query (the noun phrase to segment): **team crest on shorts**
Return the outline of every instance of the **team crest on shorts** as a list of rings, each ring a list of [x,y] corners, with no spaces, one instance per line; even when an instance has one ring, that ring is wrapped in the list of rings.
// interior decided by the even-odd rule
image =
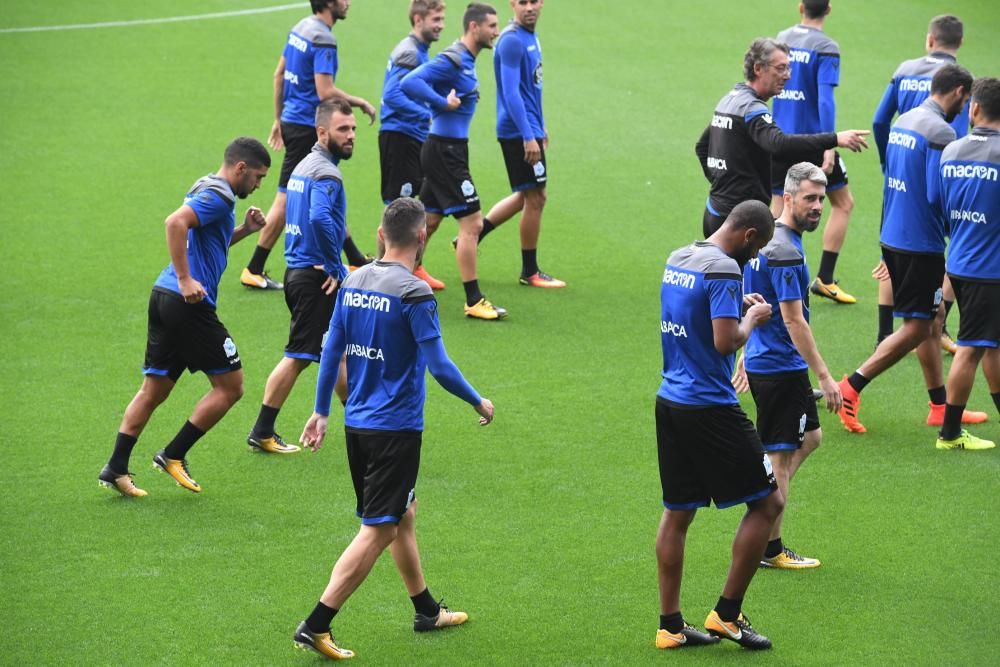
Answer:
[[[411,182],[407,182],[402,185],[400,192],[400,197],[410,197],[413,192],[413,187]]]
[[[800,443],[804,438],[805,429],[807,418],[805,412],[800,416],[798,432],[799,436]]]
[[[940,305],[943,299],[943,290],[940,286],[934,293],[933,305],[936,307]]]
[[[460,187],[462,192],[464,196],[469,197],[475,194],[475,187],[470,180],[466,179],[462,183]]]
[[[773,470],[771,462],[768,455],[765,453],[763,456],[763,463],[765,471],[768,477],[773,476]]]
[[[535,177],[542,177],[545,173],[545,166],[543,162],[539,161],[533,166]]]
[[[226,353],[227,357],[232,357],[236,356],[237,352],[237,348],[234,342],[231,337],[227,337],[224,342],[223,345],[224,352]]]

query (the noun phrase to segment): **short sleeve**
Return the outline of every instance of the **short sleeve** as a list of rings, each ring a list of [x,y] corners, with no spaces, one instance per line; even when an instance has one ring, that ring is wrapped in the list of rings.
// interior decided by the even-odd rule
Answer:
[[[337,48],[324,46],[318,48],[314,47],[313,64],[313,68],[314,74],[323,74],[335,76],[338,68]]]
[[[740,319],[742,311],[742,303],[743,297],[742,282],[739,276],[734,275],[733,278],[718,278],[705,280],[705,288],[709,298],[709,304],[710,318],[714,320],[723,318]]]
[[[403,304],[403,313],[408,322],[414,339],[418,344],[441,336],[437,300],[432,296],[424,298],[419,298],[413,302]]]
[[[185,199],[184,204],[190,207],[195,213],[201,226],[207,226],[229,218],[232,211],[232,206],[216,193],[210,190],[204,190]]]
[[[770,280],[778,301],[782,302],[804,300],[804,296],[802,292],[803,276],[805,269],[804,263],[791,266],[774,267],[770,268]]]
[[[824,55],[820,54],[818,64],[817,80],[818,84],[823,85],[838,86],[840,74],[840,57],[833,55]]]

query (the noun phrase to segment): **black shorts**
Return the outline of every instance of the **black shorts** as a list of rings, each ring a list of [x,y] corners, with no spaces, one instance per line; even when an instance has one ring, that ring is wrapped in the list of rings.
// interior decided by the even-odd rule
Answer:
[[[160,288],[153,288],[148,307],[148,333],[143,374],[167,377],[176,383],[186,368],[192,372],[201,371],[209,375],[217,375],[241,369],[241,360],[236,346],[225,327],[218,318],[215,309],[203,301],[196,304],[187,304],[178,293]]]
[[[365,525],[392,523],[398,524],[415,498],[415,485],[418,473],[422,436],[421,432],[400,432],[361,430],[345,428],[348,461],[357,500],[356,509],[357,514]]]
[[[279,192],[285,192],[287,184],[294,169],[311,151],[317,140],[316,127],[292,123],[281,122],[280,127],[285,153],[283,160],[278,186]]]
[[[784,184],[788,169],[795,164],[803,161],[812,163],[818,167],[822,167],[823,161],[823,151],[815,154],[793,156],[785,154],[777,154],[772,156],[772,195],[782,195],[784,191]],[[841,188],[848,185],[847,171],[845,163],[839,153],[835,151],[834,165],[830,174],[826,174],[828,182],[826,188],[827,193]]]
[[[524,158],[524,142],[520,139],[498,139],[501,147],[510,185],[513,193],[526,190],[545,188],[547,181],[547,166],[542,138],[537,140],[541,151],[541,157],[539,162],[532,166],[527,163]]]
[[[321,287],[329,276],[324,271],[311,268],[301,269],[288,268],[284,276],[284,289],[285,301],[291,315],[288,343],[285,348],[285,356],[292,358],[319,361],[323,343],[333,313],[336,300],[336,292],[327,296]]]
[[[808,372],[804,371],[770,374],[747,374],[751,392],[757,408],[757,430],[765,451],[769,452],[800,449],[805,433],[821,428]]]
[[[707,238],[720,228],[725,221],[726,216],[715,215],[707,206],[703,214],[703,232],[704,238]]]
[[[970,347],[1000,348],[1000,283],[975,281],[949,276],[954,290],[960,313],[960,321],[957,344]]]
[[[478,212],[481,208],[480,198],[470,175],[469,168],[467,140],[453,139],[430,135],[421,150],[421,165],[424,176],[420,197],[427,212],[453,216],[460,218]]]
[[[891,278],[894,303],[893,311],[894,317],[924,319],[933,319],[942,300],[942,286],[945,273],[945,259],[943,255],[934,255],[899,252],[883,245],[883,258]]]
[[[664,507],[671,510],[684,511],[708,506],[712,500],[719,509],[764,498],[778,488],[769,462],[753,425],[738,405],[697,408],[682,407],[657,398],[656,409],[658,456]]]
[[[384,204],[388,204],[400,197],[413,197],[420,193],[423,179],[420,161],[422,142],[403,133],[390,131],[384,131],[379,134],[379,151],[381,171],[381,193]]]

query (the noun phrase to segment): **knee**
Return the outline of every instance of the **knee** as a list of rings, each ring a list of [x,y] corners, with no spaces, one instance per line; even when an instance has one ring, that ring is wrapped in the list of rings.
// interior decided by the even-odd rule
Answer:
[[[240,380],[219,388],[226,402],[231,406],[235,405],[244,395],[244,383]]]
[[[547,191],[543,188],[535,188],[524,192],[524,204],[525,208],[531,208],[539,211],[543,209],[547,201]]]
[[[846,188],[841,191],[841,196],[839,197],[837,202],[833,203],[833,206],[841,210],[846,215],[851,214],[855,206],[855,201],[852,194]]]
[[[483,228],[483,219],[481,215],[475,215],[462,219],[460,226],[460,232],[469,235],[473,235],[477,237],[477,239]]]
[[[376,544],[383,550],[387,548],[396,538],[398,531],[398,524],[381,524],[376,529]]]

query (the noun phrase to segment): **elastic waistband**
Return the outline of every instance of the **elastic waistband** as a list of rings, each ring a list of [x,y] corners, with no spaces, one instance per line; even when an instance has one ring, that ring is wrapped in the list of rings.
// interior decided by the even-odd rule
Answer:
[[[428,134],[428,140],[438,142],[444,143],[459,144],[468,144],[468,138],[463,138],[445,137],[440,135],[432,134]]]

